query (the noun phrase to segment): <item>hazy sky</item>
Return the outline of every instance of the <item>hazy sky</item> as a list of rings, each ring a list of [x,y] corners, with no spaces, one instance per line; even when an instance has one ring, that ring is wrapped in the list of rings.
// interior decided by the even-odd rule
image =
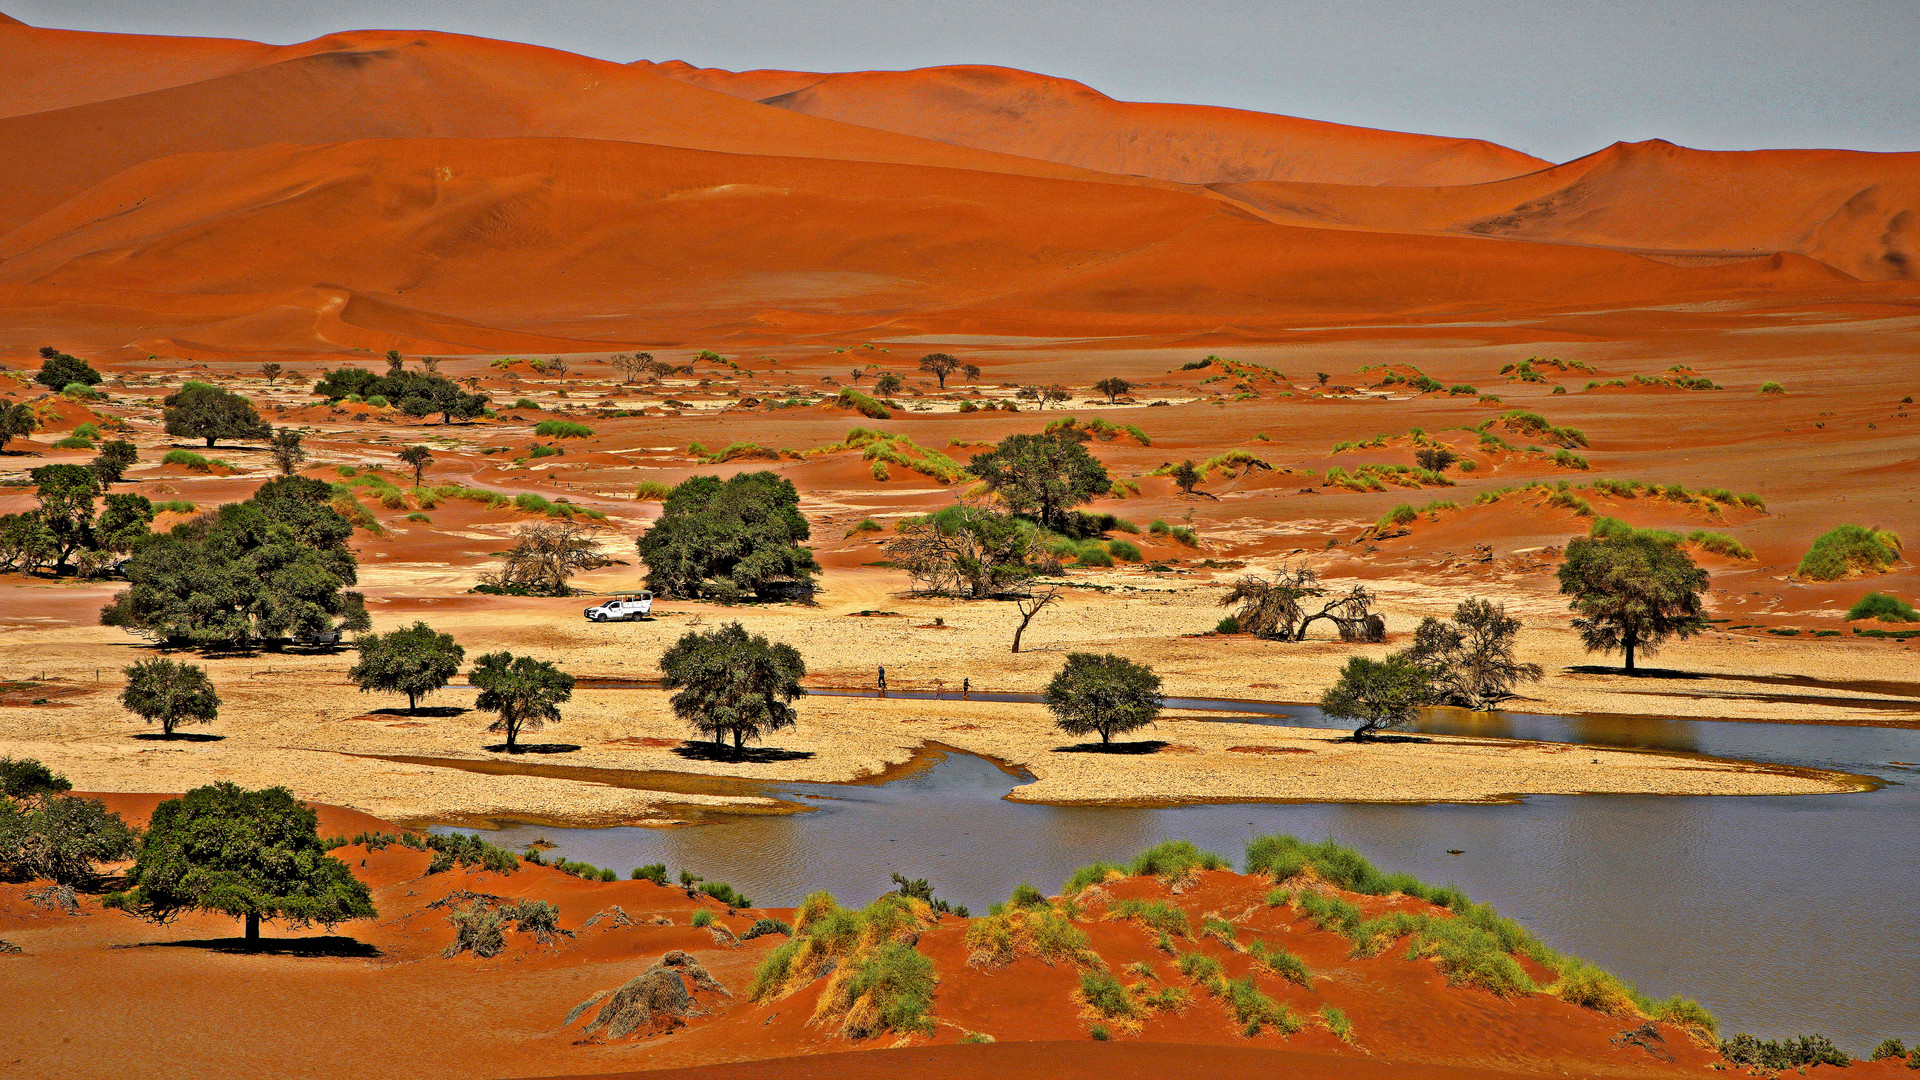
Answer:
[[[838,71],[961,63],[1001,64],[1077,79],[1117,98],[1222,105],[1384,128],[1484,138],[1560,161],[1620,140],[1659,138],[1713,150],[1817,145],[1869,150],[1920,150],[1920,0],[1531,0],[1341,0],[1325,3],[1250,2],[1246,0],[918,0],[566,0],[0,0],[0,10],[35,25],[95,30],[232,37],[288,43],[347,28],[424,28],[520,40],[618,61],[682,59],[704,66]]]

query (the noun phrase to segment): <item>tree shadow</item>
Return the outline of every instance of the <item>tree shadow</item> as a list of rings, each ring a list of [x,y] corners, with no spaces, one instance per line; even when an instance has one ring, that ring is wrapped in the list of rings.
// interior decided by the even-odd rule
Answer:
[[[244,937],[158,941],[113,945],[115,949],[182,948],[229,954],[276,956],[375,959],[385,955],[379,948],[349,937],[329,935],[309,938],[261,938],[250,946]]]
[[[1091,742],[1053,748],[1052,753],[1084,753],[1122,755],[1147,755],[1159,752],[1172,744],[1164,740],[1143,740],[1139,741],[1105,743]]]
[[[472,710],[457,706],[426,706],[411,710],[399,707],[375,710],[367,715],[408,717],[413,718],[444,718],[457,717]]]
[[[768,747],[746,747],[736,751],[731,745],[717,745],[708,741],[686,742],[670,751],[686,760],[709,762],[743,762],[761,764],[810,759],[815,756],[815,752],[790,750]]]
[[[1433,743],[1433,739],[1423,736],[1392,734],[1375,732],[1364,738],[1351,734],[1343,738],[1332,740],[1336,742],[1354,743],[1362,745],[1381,744],[1424,744]]]
[[[559,754],[575,752],[582,749],[581,744],[561,743],[521,743],[510,748],[504,743],[485,745],[483,749],[489,752],[519,754]]]
[[[204,743],[222,741],[227,736],[215,734],[176,732],[170,735],[156,732],[135,733],[131,738],[148,741]]]
[[[1697,680],[1710,677],[1701,674],[1670,669],[1654,668],[1641,668],[1630,672],[1616,666],[1590,665],[1571,665],[1562,670],[1572,673],[1620,676],[1630,678],[1650,678],[1674,680]]]

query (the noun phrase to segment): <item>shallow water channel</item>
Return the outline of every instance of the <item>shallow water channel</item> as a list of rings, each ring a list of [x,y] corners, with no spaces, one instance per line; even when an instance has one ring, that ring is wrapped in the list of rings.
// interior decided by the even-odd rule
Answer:
[[[1250,834],[1281,832],[1353,845],[1383,868],[1458,886],[1525,924],[1555,948],[1587,957],[1660,997],[1677,992],[1699,999],[1720,1017],[1724,1030],[1770,1035],[1822,1030],[1859,1055],[1884,1037],[1920,1035],[1920,730],[1607,717],[1432,713],[1418,727],[1422,731],[1680,751],[1845,771],[1879,778],[1886,786],[1864,793],[1776,797],[1532,796],[1515,805],[1222,804],[1170,808],[1052,807],[1008,802],[1003,796],[1027,780],[974,755],[947,752],[927,768],[880,785],[776,784],[770,793],[814,807],[813,813],[729,817],[699,827],[576,829],[513,826],[492,836],[509,847],[544,837],[566,856],[619,870],[658,861],[730,883],[761,905],[790,905],[815,888],[859,904],[888,889],[892,869],[934,881],[938,895],[981,911],[1026,879],[1052,892],[1074,868],[1095,860],[1121,860],[1163,839],[1184,838],[1239,860]],[[1186,719],[1334,727],[1312,707],[1269,705],[1264,716],[1237,715],[1249,702],[1168,701]]]

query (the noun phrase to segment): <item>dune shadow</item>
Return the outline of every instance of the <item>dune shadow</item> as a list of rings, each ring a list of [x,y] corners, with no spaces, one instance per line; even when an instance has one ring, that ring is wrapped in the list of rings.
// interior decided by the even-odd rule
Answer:
[[[790,750],[768,747],[747,747],[736,750],[728,745],[718,745],[704,741],[684,743],[670,751],[686,760],[709,762],[743,762],[761,764],[810,759],[815,756],[815,752]]]
[[[328,935],[309,938],[261,938],[250,946],[244,937],[158,941],[114,945],[116,949],[175,948],[196,949],[216,953],[276,956],[375,959],[385,955],[379,948],[349,937]]]
[[[170,735],[157,732],[143,732],[132,735],[133,739],[149,741],[202,743],[222,741],[226,736],[216,734],[177,732]]]
[[[1571,673],[1620,676],[1630,678],[1648,678],[1678,680],[1697,680],[1710,677],[1701,674],[1670,669],[1652,668],[1642,668],[1629,672],[1618,666],[1592,665],[1572,665],[1562,669],[1566,672]]]
[[[561,743],[524,743],[516,745],[510,749],[505,742],[483,746],[487,752],[519,754],[559,754],[576,752],[582,749],[581,744]]]
[[[1106,743],[1090,742],[1053,748],[1052,753],[1085,753],[1123,755],[1146,755],[1158,752],[1172,744],[1162,740],[1143,740],[1139,741]]]
[[[460,716],[472,710],[457,706],[426,706],[411,710],[399,707],[375,710],[367,715],[419,718],[447,718]]]

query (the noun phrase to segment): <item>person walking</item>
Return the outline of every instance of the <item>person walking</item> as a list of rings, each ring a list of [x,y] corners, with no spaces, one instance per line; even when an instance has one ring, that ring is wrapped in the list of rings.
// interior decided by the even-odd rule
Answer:
[[[884,665],[879,665],[878,670],[877,687],[880,692],[884,694],[887,689],[887,680]]]
[[[970,693],[970,677],[963,678],[962,699],[967,700]]]

